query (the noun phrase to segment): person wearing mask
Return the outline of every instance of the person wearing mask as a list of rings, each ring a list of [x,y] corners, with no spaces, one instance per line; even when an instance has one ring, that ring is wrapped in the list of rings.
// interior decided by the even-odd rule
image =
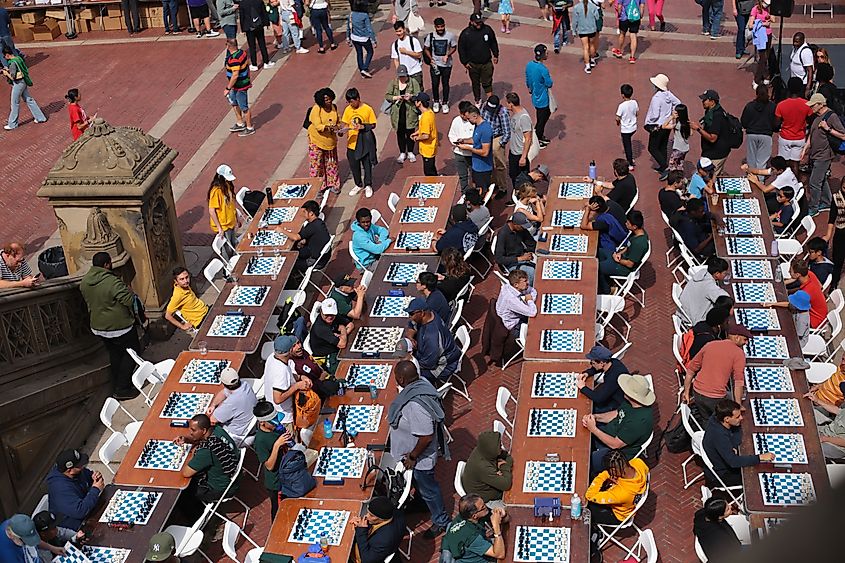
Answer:
[[[426,36],[424,42],[424,50],[431,61],[430,68],[430,75],[432,82],[433,103],[432,107],[435,114],[439,111],[445,114],[449,112],[450,83],[451,73],[453,66],[452,58],[457,49],[457,39],[454,33],[446,29],[445,19],[438,17],[433,20],[434,31]]]
[[[693,533],[706,557],[710,561],[722,561],[740,552],[742,545],[731,525],[727,522],[727,517],[740,514],[734,505],[719,497],[711,497],[705,502],[703,507],[695,512],[693,523]]]
[[[500,432],[493,431],[486,431],[479,434],[476,447],[472,451],[467,461],[461,481],[465,491],[469,494],[475,494],[481,497],[488,508],[506,508],[502,500],[504,492],[511,489],[513,482],[513,457],[502,448]]]
[[[70,125],[72,136],[74,141],[78,139],[93,123],[93,119],[89,118],[80,104],[82,100],[82,96],[77,88],[73,88],[67,91],[65,98],[68,102],[68,109],[70,120]]]
[[[367,78],[373,77],[370,67],[377,42],[377,36],[374,31],[368,9],[368,2],[361,0],[352,0],[351,5],[351,10],[347,20],[347,43],[355,48],[357,67],[362,77]]]
[[[577,382],[579,393],[589,398],[592,403],[592,412],[597,413],[609,412],[618,408],[624,401],[624,394],[618,383],[619,376],[630,371],[621,360],[614,358],[611,351],[603,345],[594,345],[585,357],[590,362],[590,367],[578,375]],[[593,378],[594,384],[592,388],[586,384],[589,377]],[[596,383],[599,379],[600,383]]]
[[[387,229],[373,223],[372,214],[368,208],[361,208],[356,211],[356,218],[351,227],[353,233],[352,240],[352,249],[356,257],[355,266],[360,270],[366,269],[377,260],[391,244],[392,240]]]
[[[447,248],[455,248],[464,253],[475,247],[478,240],[478,228],[476,224],[468,218],[467,208],[465,205],[457,204],[451,208],[447,229],[438,229],[435,233],[435,246],[437,253],[442,255]]]
[[[724,485],[729,487],[742,485],[741,468],[757,465],[764,462],[773,462],[776,454],[769,452],[764,452],[757,455],[739,455],[739,447],[742,441],[741,424],[743,418],[742,409],[739,403],[732,400],[723,398],[717,402],[705,428],[702,446],[708,458],[712,464],[712,468],[705,466],[705,475],[707,482],[715,486],[720,486]]]
[[[822,211],[829,210],[831,206],[831,192],[829,184],[828,175],[835,154],[830,144],[835,142],[840,145],[845,139],[845,126],[837,115],[831,111],[824,96],[817,93],[812,95],[806,104],[813,112],[815,116],[809,130],[807,140],[803,147],[800,160],[810,164],[810,173],[807,192],[809,197],[808,214],[813,217]]]
[[[746,159],[748,167],[756,169],[767,168],[767,164],[772,154],[773,134],[776,128],[775,105],[769,98],[768,87],[761,85],[756,88],[756,98],[745,106],[740,119],[742,125],[746,132]]]
[[[633,512],[637,503],[648,487],[648,480],[649,468],[641,458],[635,458],[630,460],[619,450],[610,450],[606,455],[603,461],[604,470],[593,479],[585,494],[585,499],[591,512],[593,522],[597,524],[618,525],[629,517]]]
[[[499,48],[495,34],[492,28],[484,23],[484,19],[481,13],[475,12],[470,17],[469,25],[463,30],[459,36],[457,48],[460,61],[467,70],[470,78],[472,91],[476,107],[480,107],[483,101],[482,90],[485,96],[492,95],[494,65],[498,64]]]
[[[545,127],[551,115],[551,90],[553,82],[548,69],[543,62],[548,58],[547,47],[541,43],[534,47],[534,59],[527,63],[525,71],[525,78],[526,86],[531,97],[532,104],[535,108],[536,120],[535,132],[539,141],[540,148],[545,148],[551,142],[545,135]]]
[[[410,78],[407,66],[399,64],[396,71],[396,78],[389,83],[385,96],[385,100],[390,103],[389,113],[392,127],[396,133],[399,152],[396,161],[401,164],[407,160],[412,163],[416,162],[416,157],[414,153],[414,142],[411,136],[418,124],[418,115],[413,100],[421,91],[421,86],[417,80]]]
[[[461,193],[465,195],[476,190],[470,190],[470,172],[472,165],[472,152],[467,149],[460,148],[460,145],[471,143],[475,127],[473,123],[469,120],[468,113],[469,109],[473,107],[471,102],[467,101],[461,101],[458,106],[459,114],[452,120],[448,134],[449,141],[453,146],[453,152],[452,156],[459,180],[460,189]]]
[[[656,90],[651,99],[645,120],[644,127],[649,134],[648,151],[656,163],[657,172],[661,175],[668,170],[668,152],[669,130],[661,127],[667,122],[676,108],[681,102],[669,89],[669,78],[664,74],[657,74],[649,79]]]
[[[233,182],[236,178],[231,168],[225,164],[220,164],[216,170],[207,194],[208,208],[211,230],[226,241],[222,248],[222,252],[229,260],[235,253],[235,249],[238,244],[236,228],[241,226],[237,213],[235,192]]]
[[[337,145],[338,135],[344,133],[339,127],[339,120],[337,108],[334,102],[336,98],[335,93],[329,88],[321,88],[314,93],[314,103],[308,117],[309,124],[307,129],[308,133],[309,177],[321,179],[320,193],[327,189],[336,194],[340,193],[340,181],[338,171]]]
[[[373,166],[377,163],[375,145],[376,145],[374,132],[377,122],[377,118],[372,107],[362,102],[358,88],[351,88],[346,91],[345,97],[348,104],[343,113],[341,121],[347,133],[347,160],[350,166],[355,186],[349,191],[349,196],[354,196],[363,191],[367,199],[373,195],[372,180]],[[367,149],[372,145],[371,151]],[[359,142],[363,144],[359,147]]]
[[[711,257],[707,262],[707,266],[691,270],[688,282],[684,287],[679,299],[682,309],[682,317],[687,317],[693,325],[705,319],[708,311],[713,308],[715,302],[719,297],[728,295],[726,291],[720,287],[729,277],[729,265],[727,261],[718,257]]]
[[[82,526],[82,522],[92,513],[97,506],[101,494],[105,486],[103,475],[98,471],[93,471],[88,468],[89,456],[75,449],[61,451],[57,456],[55,464],[47,475],[46,480],[49,502],[49,509],[56,517],[58,525],[78,531]]]
[[[353,549],[350,559],[351,563],[383,563],[386,558],[395,554],[406,532],[404,513],[393,506],[392,502],[386,496],[375,496],[366,503],[366,513],[362,516],[351,516],[350,523],[355,527]]]

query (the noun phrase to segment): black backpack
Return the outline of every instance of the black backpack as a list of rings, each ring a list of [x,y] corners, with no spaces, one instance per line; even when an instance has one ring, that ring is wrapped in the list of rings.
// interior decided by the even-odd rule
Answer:
[[[294,322],[302,316],[298,309],[294,307],[293,299],[289,297],[286,300],[278,316],[277,327],[281,334],[293,334],[292,329]],[[290,314],[290,320],[286,324],[282,324],[287,321]],[[294,309],[292,313],[290,309]]]
[[[302,126],[302,128],[307,130],[310,126],[311,123],[310,118],[310,114],[313,107],[314,106],[307,108],[305,115]]]
[[[743,146],[743,129],[739,119],[726,111],[727,110],[722,109],[725,117],[727,128],[727,138],[728,146],[732,149],[737,149]],[[724,131],[720,134],[725,135]]]
[[[265,192],[258,190],[251,190],[244,195],[243,202],[243,207],[251,216],[255,216],[266,197]]]
[[[398,471],[391,467],[383,468],[376,465],[371,465],[362,481],[362,485],[367,482],[367,478],[372,471],[378,473],[375,480],[373,496],[384,496],[388,498],[396,509],[401,508],[399,503],[406,487],[406,481],[403,472]]]
[[[424,63],[428,65],[432,65],[432,60],[425,48],[423,48],[422,58]],[[429,49],[433,52],[434,48],[433,47],[433,31],[428,37]]]
[[[845,154],[845,141],[828,133],[826,135],[832,150],[836,154],[841,155]],[[822,117],[823,121],[827,121],[831,116],[835,114],[834,110],[830,110]],[[840,115],[840,123],[842,119]]]

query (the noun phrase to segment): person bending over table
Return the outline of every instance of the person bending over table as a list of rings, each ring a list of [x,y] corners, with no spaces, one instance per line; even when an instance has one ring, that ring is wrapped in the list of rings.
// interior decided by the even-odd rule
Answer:
[[[624,402],[624,393],[617,382],[620,375],[629,373],[628,369],[621,360],[612,357],[612,353],[609,349],[601,345],[595,345],[585,356],[590,363],[590,368],[579,374],[577,380],[577,385],[579,392],[591,400],[593,413],[602,413],[618,409]],[[587,387],[587,379],[592,376],[594,380],[594,388]],[[595,384],[598,379],[601,379],[601,383]]]
[[[351,563],[382,563],[388,557],[396,553],[406,530],[404,512],[396,509],[388,498],[384,496],[375,496],[367,504],[367,511],[364,516],[352,516],[350,522],[355,527],[353,548],[350,558]]]
[[[701,199],[689,199],[685,206],[685,210],[680,210],[670,217],[670,225],[677,231],[686,247],[699,259],[706,259],[716,255],[715,243],[712,230],[711,217],[705,208],[705,202]]]
[[[627,276],[639,267],[649,249],[649,238],[643,227],[644,221],[642,213],[636,209],[627,213],[625,226],[630,233],[625,244],[612,252],[601,248],[598,251],[599,265],[598,294],[611,294],[611,276]]]
[[[242,445],[252,428],[252,412],[257,400],[255,393],[250,385],[241,380],[237,371],[230,367],[226,367],[220,374],[219,378],[222,388],[214,396],[206,412],[213,424],[221,426]]]
[[[729,265],[727,261],[718,257],[711,257],[707,262],[706,267],[691,268],[688,282],[684,287],[679,298],[681,308],[681,316],[689,318],[692,325],[705,320],[707,312],[712,309],[717,299],[728,294],[721,286],[729,276]]]
[[[538,295],[536,289],[529,285],[528,275],[523,270],[513,270],[508,275],[509,284],[502,284],[496,303],[496,311],[503,324],[515,339],[519,336],[522,323],[527,323],[529,318],[537,317],[537,299]]]
[[[826,401],[820,397],[820,393],[814,389],[807,393],[805,397],[812,401],[816,409],[816,420],[823,453],[826,459],[835,460],[845,459],[845,409]],[[845,383],[839,383],[839,389],[841,393],[845,393]],[[819,408],[823,410],[824,414],[818,413]],[[833,416],[832,421],[829,416]]]
[[[26,554],[26,563],[51,563],[55,557],[66,554],[64,547],[68,541],[85,539],[85,534],[84,530],[77,531],[69,528],[56,526],[56,516],[45,510],[34,515],[32,519],[41,541],[37,547],[27,547]]]
[[[712,464],[712,470],[705,465],[704,471],[707,482],[712,486],[722,486],[721,483],[729,487],[742,485],[741,468],[753,466],[763,462],[773,462],[776,454],[765,452],[758,455],[740,455],[738,449],[742,439],[741,423],[743,418],[742,409],[739,403],[728,399],[722,399],[716,403],[714,411],[707,423],[702,443],[703,450]],[[721,481],[716,479],[717,475]]]
[[[293,344],[288,355],[288,365],[297,380],[309,379],[313,388],[322,401],[338,393],[338,383],[315,361],[311,355],[306,352],[301,342],[298,338]]]
[[[360,284],[355,287],[355,279],[348,274],[341,274],[333,279],[333,287],[328,296],[336,301],[338,311],[338,315],[347,317],[352,320],[359,320],[363,314],[363,309],[365,302],[364,298],[367,287]]]
[[[405,309],[409,315],[412,327],[407,330],[413,331],[415,340],[414,355],[420,365],[420,374],[434,384],[441,384],[461,368],[458,364],[461,353],[453,336],[446,325],[429,307],[425,299],[421,297],[415,297]]]
[[[522,212],[514,212],[506,223],[497,233],[496,245],[493,249],[495,262],[508,272],[518,269],[524,271],[529,277],[529,284],[533,286],[536,265],[534,253],[537,242],[529,233],[530,222]]]
[[[441,551],[449,551],[456,562],[477,563],[494,560],[503,560],[506,556],[506,550],[501,526],[506,514],[504,509],[499,507],[490,510],[479,495],[467,494],[459,499],[459,514],[450,524],[448,530],[441,543]]]
[[[436,274],[431,272],[421,272],[418,276],[416,283],[416,289],[425,298],[428,309],[434,312],[443,323],[447,325],[451,322],[452,310],[445,296],[438,288],[438,280]]]
[[[580,227],[584,231],[599,231],[599,250],[610,254],[614,253],[627,237],[628,232],[618,219],[609,212],[607,201],[600,196],[592,196],[584,207]]]
[[[466,492],[480,496],[487,506],[492,509],[497,507],[504,509],[503,494],[512,488],[513,480],[513,457],[501,447],[501,433],[494,431],[486,431],[479,434],[477,444],[467,460],[462,479],[462,483]]]
[[[445,250],[449,248],[456,248],[460,250],[462,254],[475,247],[478,240],[478,228],[476,224],[468,218],[467,206],[458,204],[451,208],[447,229],[437,229],[434,236],[436,241],[435,248],[438,254],[442,255]]]
[[[746,173],[748,181],[751,186],[759,189],[764,195],[768,212],[770,214],[775,212],[778,207],[776,196],[777,190],[787,187],[797,190],[799,183],[794,173],[787,163],[786,159],[780,156],[774,156],[770,162],[770,168],[760,169],[751,168],[746,164],[741,165],[742,171]],[[767,184],[759,178],[771,175],[775,176],[773,180]]]
[[[335,374],[338,362],[337,358],[339,351],[346,348],[348,344],[348,338],[355,326],[345,317],[338,314],[338,307],[336,301],[330,297],[321,302],[319,309],[319,315],[312,325],[310,333],[310,345],[314,360],[330,374]]]
[[[105,486],[102,474],[98,471],[93,471],[87,468],[89,456],[77,450],[66,450],[58,453],[55,466],[51,469],[46,478],[49,501],[49,509],[57,517],[57,523],[63,527],[80,530],[83,522],[94,509]]]
[[[693,338],[685,356],[686,364],[695,357],[702,348],[708,343],[717,340],[723,340],[727,335],[728,322],[732,316],[730,307],[720,307],[714,306],[707,314],[704,321],[697,323],[690,329]]]
[[[619,450],[609,450],[603,460],[604,470],[595,477],[588,488],[585,495],[592,517],[592,522],[596,524],[618,525],[630,516],[641,496],[647,490],[649,469],[642,459],[636,458],[629,461],[625,455]]]
[[[329,254],[322,259],[322,263],[318,264],[322,251],[331,238],[327,227],[319,215],[321,211],[318,201],[308,200],[301,207],[305,213],[305,222],[301,229],[296,233],[284,226],[282,228],[288,238],[295,242],[294,248],[299,252],[294,265],[295,272],[304,272],[311,266],[323,267],[328,260]]]

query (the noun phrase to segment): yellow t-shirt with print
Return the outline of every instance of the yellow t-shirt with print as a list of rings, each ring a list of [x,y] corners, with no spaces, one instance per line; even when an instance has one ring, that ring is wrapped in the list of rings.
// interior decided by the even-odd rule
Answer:
[[[228,230],[235,229],[237,220],[235,203],[234,199],[227,201],[221,188],[216,186],[211,190],[208,207],[216,210],[218,219],[223,230]],[[211,228],[215,233],[219,232],[213,219],[209,218]]]
[[[172,314],[176,311],[180,311],[185,320],[195,327],[198,327],[207,313],[209,307],[201,300],[196,295],[192,289],[184,289],[178,286],[174,285],[173,294],[167,306],[167,312]]]
[[[357,121],[363,124],[368,124],[372,125],[376,123],[377,118],[372,108],[365,103],[361,103],[357,109],[353,109],[351,106],[347,106],[344,111],[341,121],[348,126]],[[357,144],[358,131],[351,129],[347,133],[347,145],[348,149],[353,150],[356,148]]]
[[[429,136],[428,140],[421,140],[418,142],[420,155],[426,158],[431,158],[435,156],[437,147],[437,131],[435,117],[435,113],[430,109],[426,109],[421,115],[419,121],[418,132]]]

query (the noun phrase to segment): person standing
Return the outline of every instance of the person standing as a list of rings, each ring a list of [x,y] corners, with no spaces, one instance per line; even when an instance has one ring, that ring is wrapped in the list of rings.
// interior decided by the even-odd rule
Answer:
[[[517,177],[521,174],[529,174],[531,162],[528,156],[532,147],[533,139],[531,118],[527,110],[520,105],[520,98],[515,92],[511,92],[506,95],[506,105],[510,114],[511,140],[509,144],[508,161],[508,171],[512,186],[516,188]]]
[[[406,25],[411,14],[418,14],[418,5],[417,0],[392,0],[391,5],[391,16],[390,20],[392,25],[399,21]]]
[[[430,109],[431,100],[427,93],[421,91],[413,99],[415,107],[420,114],[417,130],[410,135],[411,140],[419,143],[419,148],[420,154],[423,160],[423,176],[438,176],[435,160],[438,143],[438,135],[436,126],[435,113]]]
[[[495,95],[490,95],[487,100],[480,108],[480,115],[492,127],[493,137],[491,147],[493,162],[492,182],[496,185],[496,198],[501,199],[508,193],[506,151],[505,147],[509,142],[511,135],[509,115],[506,108],[502,106],[499,97]]]
[[[845,181],[832,195],[832,203],[829,212],[827,229],[823,239],[831,247],[833,264],[831,273],[832,279],[831,288],[838,288],[838,283],[841,276],[843,265],[845,262]],[[820,279],[824,278],[816,276]]]
[[[424,50],[431,61],[430,68],[430,75],[432,82],[433,110],[436,114],[439,110],[444,114],[449,112],[450,80],[453,63],[452,58],[457,49],[457,40],[454,34],[446,29],[445,20],[439,17],[434,19],[434,32],[428,34],[424,41]],[[442,99],[440,92],[442,83]]]
[[[11,36],[10,23],[10,17],[8,12],[5,7],[0,6],[0,47],[7,46],[18,56],[23,58],[23,54],[17,49]],[[3,67],[7,66],[6,58],[0,59]]]
[[[726,111],[721,107],[719,94],[715,90],[709,89],[699,95],[705,114],[699,122],[691,122],[691,129],[699,133],[701,137],[701,156],[711,160],[714,167],[714,177],[719,178],[724,170],[726,160],[731,150],[728,138],[729,132],[729,124]]]
[[[8,121],[3,129],[10,130],[17,128],[18,124],[20,100],[24,101],[32,113],[35,123],[45,123],[48,119],[29,92],[28,87],[32,85],[28,68],[22,57],[16,53],[9,45],[3,44],[2,51],[5,64],[1,71],[11,85],[11,107]]]
[[[475,189],[486,194],[487,189],[491,182],[493,167],[493,156],[492,152],[493,134],[492,126],[480,114],[477,108],[471,106],[467,111],[468,119],[475,127],[471,144],[462,144],[458,146],[471,152],[472,179]]]
[[[250,69],[246,53],[239,47],[236,39],[227,39],[227,49],[225,61],[226,75],[228,83],[225,92],[227,98],[236,117],[236,124],[229,128],[229,132],[238,132],[239,136],[244,137],[256,133],[252,122],[247,91],[251,88]]]
[[[124,19],[127,31],[131,35],[132,35],[141,31],[140,17],[138,7],[138,0],[121,0],[121,9],[124,15]]]
[[[568,10],[571,5],[570,0],[555,0],[553,5],[552,14],[552,23],[553,47],[555,54],[559,53],[562,46],[566,45],[569,42],[566,36],[566,32],[571,29],[571,23]]]
[[[768,87],[761,84],[756,90],[756,98],[745,106],[740,119],[741,123],[747,134],[746,147],[747,154],[746,159],[749,167],[755,169],[768,168],[768,161],[772,153],[773,140],[772,136],[776,128],[775,117],[775,105],[769,98]]]
[[[370,70],[374,49],[377,44],[377,37],[373,29],[368,9],[368,3],[362,0],[353,0],[351,4],[351,10],[347,20],[347,43],[355,48],[357,65],[360,74],[365,78],[373,78]],[[366,58],[363,56],[366,51]]]
[[[757,52],[757,67],[753,83],[755,90],[759,84],[768,86],[770,82],[769,61],[769,56],[771,52],[772,36],[772,24],[774,23],[769,11],[770,0],[756,0],[756,5],[752,8],[749,19],[748,28],[752,34],[752,40]]]
[[[494,66],[498,64],[499,48],[495,34],[492,28],[483,22],[483,16],[479,13],[473,13],[470,17],[470,23],[460,34],[457,48],[461,64],[466,68],[471,82],[472,91],[477,107],[481,107],[482,101],[482,89],[486,96],[491,96],[494,70]]]
[[[525,73],[526,87],[531,95],[532,103],[535,109],[536,119],[535,131],[539,141],[539,148],[545,148],[551,142],[545,135],[545,127],[551,115],[551,100],[552,96],[550,91],[553,85],[553,81],[547,68],[543,61],[548,58],[546,45],[539,44],[534,47],[534,60],[527,62]]]
[[[792,43],[793,47],[790,57],[790,71],[791,77],[800,78],[804,87],[802,96],[809,97],[811,92],[814,79],[814,58],[812,50],[806,41],[804,32],[798,32],[794,34]]]
[[[205,35],[209,37],[215,37],[219,36],[219,32],[213,30],[211,22],[210,9],[206,0],[187,0],[188,10],[191,17],[194,29],[197,31],[197,38],[201,38]]]
[[[787,82],[788,98],[779,102],[776,107],[775,112],[776,123],[779,129],[778,155],[786,159],[794,175],[798,173],[798,166],[805,143],[807,124],[809,120],[813,115],[813,111],[806,103],[803,97],[804,85],[799,77],[791,77]]]
[[[616,121],[620,129],[621,138],[629,169],[633,170],[635,166],[633,157],[632,138],[637,128],[637,120],[639,109],[638,102],[633,99],[633,87],[629,84],[624,84],[620,87],[620,91],[623,101],[618,105],[616,113]]]
[[[511,32],[510,25],[510,16],[514,13],[514,9],[512,0],[500,0],[498,8],[498,12],[501,17],[502,22],[501,31],[503,33],[509,34]]]
[[[660,23],[659,31],[664,32],[665,30],[665,20],[663,14],[663,10],[664,0],[647,0],[647,4],[649,16],[649,27],[651,31],[655,31],[655,16]]]
[[[612,0],[611,4],[617,10],[618,28],[618,47],[611,50],[612,54],[617,58],[623,58],[624,45],[626,35],[630,34],[630,55],[628,62],[632,64],[636,63],[637,34],[638,35],[644,5],[638,0]]]
[[[660,181],[665,181],[669,171],[676,170],[683,171],[685,158],[689,150],[689,138],[691,133],[691,129],[687,105],[682,104],[677,104],[669,120],[662,125],[663,129],[671,130],[673,132],[672,139],[672,148],[669,158],[667,171],[660,175]]]
[[[597,62],[597,53],[595,45],[595,41],[600,30],[599,25],[601,13],[601,8],[592,0],[581,0],[581,3],[573,7],[571,12],[572,26],[573,33],[577,35],[581,42],[584,65],[584,73],[591,74],[593,68]]]
[[[390,111],[391,126],[396,133],[399,152],[397,163],[404,163],[406,159],[412,163],[417,161],[414,152],[414,142],[410,136],[416,128],[418,121],[418,116],[412,100],[421,90],[420,84],[415,80],[410,78],[406,65],[400,65],[397,69],[396,78],[389,83],[384,99],[391,102]]]
[[[318,43],[318,53],[323,54],[325,53],[323,38],[323,32],[325,31],[331,50],[335,50],[338,46],[334,39],[333,32],[329,20],[330,2],[327,0],[310,0],[309,6],[310,10],[309,18],[315,31]]]
[[[313,178],[320,178],[322,182],[321,192],[327,189],[336,194],[340,194],[340,181],[338,171],[337,144],[338,114],[335,103],[336,95],[330,88],[322,88],[314,93],[314,103],[309,115],[308,135],[309,139],[309,176]]]
[[[737,28],[736,43],[736,50],[735,59],[741,59],[745,54],[746,37],[745,35],[747,26],[751,11],[755,4],[755,0],[731,0],[732,6],[732,12],[734,16]]]
[[[310,51],[301,46],[301,21],[296,11],[294,0],[279,0],[279,6],[280,20],[283,28],[282,49],[286,52],[292,43],[296,53],[301,54],[305,54]]]
[[[662,128],[662,125],[668,121],[676,107],[681,102],[669,89],[669,78],[664,74],[657,74],[649,79],[656,90],[650,102],[645,121],[644,128],[649,132],[648,151],[656,163],[656,170],[662,176],[668,169],[668,157],[667,153],[670,130]]]
[[[181,31],[178,21],[178,0],[162,0],[163,18],[165,30],[165,34],[168,35],[172,33],[180,33]]]
[[[809,204],[808,214],[812,217],[823,211],[831,208],[831,192],[827,176],[835,154],[831,146],[832,142],[845,140],[845,127],[840,119],[827,105],[827,101],[823,95],[817,93],[812,95],[805,104],[812,109],[815,116],[809,130],[808,136],[801,154],[801,161],[808,161],[810,166],[810,175],[808,184]]]
[[[235,200],[234,184],[232,183],[236,178],[231,168],[225,164],[220,164],[217,169],[208,191],[207,196],[210,224],[212,231],[225,239],[228,244],[223,246],[223,252],[229,259],[235,254],[234,250],[238,243],[236,229],[238,222]]]
[[[223,29],[226,39],[234,39],[237,37],[239,5],[232,0],[216,0],[216,7],[220,25]]]
[[[66,94],[65,99],[68,100],[68,108],[70,120],[70,126],[73,139],[77,140],[91,124],[93,120],[89,119],[80,104],[82,97],[77,88],[71,88]]]
[[[261,53],[264,67],[270,68],[276,65],[271,60],[266,46],[265,35],[265,29],[269,24],[269,17],[262,0],[239,0],[239,13],[241,30],[245,33],[247,39],[251,64],[250,71],[258,71],[257,61],[258,49]]]
[[[371,106],[362,102],[357,88],[351,88],[346,91],[345,97],[348,104],[344,111],[341,121],[347,132],[347,158],[353,176],[354,186],[349,193],[350,197],[356,195],[363,190],[367,198],[372,197],[373,193],[372,184],[372,170],[376,160],[370,155],[375,153],[375,139],[373,131],[376,126],[377,118]],[[372,143],[372,150],[368,150],[363,144]],[[359,142],[363,143],[359,150],[358,146]]]
[[[453,146],[453,159],[459,180],[461,193],[465,195],[469,187],[469,173],[471,169],[471,151],[458,147],[462,144],[471,143],[475,127],[473,123],[469,121],[467,112],[472,105],[470,101],[460,101],[458,108],[460,114],[453,119],[448,133],[448,137]]]
[[[404,22],[398,20],[393,26],[397,38],[394,42],[391,48],[391,56],[394,68],[404,65],[408,71],[409,77],[419,83],[421,91],[424,90],[423,73],[422,68],[423,46],[419,40],[408,32]]]
[[[724,6],[723,0],[702,0],[702,34],[711,38],[709,39],[716,40],[720,34],[720,29]]]

